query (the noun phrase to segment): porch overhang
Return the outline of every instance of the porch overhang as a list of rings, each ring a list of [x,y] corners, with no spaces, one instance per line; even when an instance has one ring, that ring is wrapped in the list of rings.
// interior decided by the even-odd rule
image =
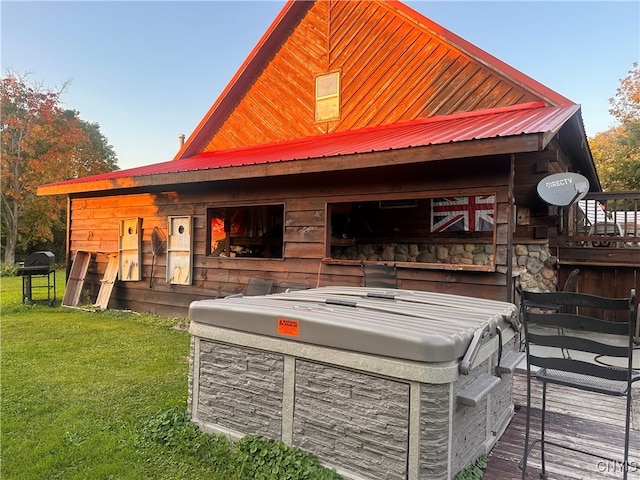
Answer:
[[[587,148],[572,148],[578,156],[574,161],[583,170],[593,164],[588,147],[577,132],[581,123],[579,105],[549,107],[538,103],[514,107],[429,118],[403,123],[328,134],[288,141],[222,151],[206,152],[191,157],[152,165],[48,184],[38,187],[38,195],[72,195],[102,192],[116,193],[175,189],[176,186],[230,180],[351,170],[507,154],[542,151],[566,124],[573,124],[567,136],[571,144],[584,144]],[[592,172],[587,172],[586,176],[596,178],[595,169],[591,167]]]
[[[222,167],[151,174],[136,176],[125,176],[109,179],[87,179],[83,182],[42,185],[38,189],[38,195],[72,195],[82,193],[110,191],[114,193],[173,189],[177,186],[231,180],[258,178],[382,167],[462,158],[469,157],[472,150],[474,156],[496,155],[538,151],[543,140],[543,134],[536,134],[510,138],[479,140],[442,145],[433,145],[378,152],[372,152],[294,160],[284,160],[265,163]]]

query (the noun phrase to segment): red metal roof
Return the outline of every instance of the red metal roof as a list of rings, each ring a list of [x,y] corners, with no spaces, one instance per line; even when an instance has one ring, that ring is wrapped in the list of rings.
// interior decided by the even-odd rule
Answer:
[[[476,140],[532,134],[556,133],[580,108],[578,104],[546,108],[541,101],[529,104],[503,108],[421,119],[408,122],[379,126],[358,130],[326,134],[294,140],[228,150],[202,153],[191,157],[49,184],[45,187],[67,185],[163,174],[189,172],[249,165],[291,161],[402,149]]]

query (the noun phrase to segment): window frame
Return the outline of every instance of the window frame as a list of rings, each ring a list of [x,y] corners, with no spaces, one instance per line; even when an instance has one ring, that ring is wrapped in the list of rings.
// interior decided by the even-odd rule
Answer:
[[[285,227],[284,223],[285,213],[285,202],[260,203],[241,203],[208,205],[206,211],[206,230],[205,257],[209,258],[228,259],[236,261],[243,260],[283,260],[285,243],[284,240]],[[281,230],[281,237],[275,236],[276,241],[274,243],[276,249],[280,249],[280,256],[261,256],[230,254],[230,252],[223,254],[227,248],[226,244],[223,248],[223,251],[216,255],[213,248],[214,237],[212,226],[212,222],[214,218],[220,218],[215,215],[216,211],[221,209],[225,209],[225,217],[227,213],[227,209],[246,209],[244,214],[248,215],[248,210],[262,208],[274,208],[279,207],[282,221]],[[231,252],[231,247],[254,245],[266,246],[265,237],[268,233],[263,231],[261,235],[230,235],[218,241],[225,241],[229,237],[228,247]],[[245,239],[234,246],[232,242],[232,238],[241,239]],[[275,228],[277,223],[268,227]],[[255,242],[249,243],[250,239]],[[247,228],[246,224],[243,228]]]
[[[322,122],[333,121],[340,119],[341,111],[341,71],[339,70],[334,71],[322,74],[316,76],[314,84],[315,88],[314,96],[315,102],[315,110],[314,114],[315,122],[320,123]],[[322,80],[332,78],[330,77],[335,77],[336,87],[336,92],[325,95],[319,95],[319,84]]]
[[[325,240],[325,263],[329,264],[358,265],[362,262],[381,263],[392,263],[404,268],[440,270],[495,272],[497,268],[496,254],[498,233],[498,190],[483,188],[481,189],[470,189],[464,192],[415,192],[400,194],[374,194],[356,197],[350,196],[341,200],[329,201],[325,203],[327,224]],[[397,211],[407,210],[411,200],[421,201],[453,196],[457,197],[486,196],[493,196],[493,228],[489,235],[483,235],[483,232],[464,232],[436,233],[430,232],[430,236],[419,239],[423,243],[427,244],[430,239],[435,245],[475,243],[479,245],[491,245],[491,261],[487,264],[472,264],[385,260],[369,260],[337,258],[333,256],[333,247],[340,246],[332,242],[335,238],[332,234],[332,207],[340,205],[379,202],[379,209],[390,210],[388,206],[397,203]],[[380,237],[380,243],[388,243],[418,243],[417,241],[411,242],[402,239],[392,242],[387,238]],[[430,229],[430,219],[431,211],[425,228]],[[337,242],[349,245],[349,241]],[[358,245],[357,239],[352,245]]]

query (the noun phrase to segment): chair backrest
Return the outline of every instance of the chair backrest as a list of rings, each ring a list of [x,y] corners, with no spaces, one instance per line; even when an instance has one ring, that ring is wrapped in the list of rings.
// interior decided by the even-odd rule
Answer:
[[[247,285],[244,292],[244,295],[249,296],[254,296],[265,295],[269,294],[273,285],[273,280],[260,278],[253,278],[249,278]]]
[[[633,365],[633,338],[636,320],[635,311],[635,292],[632,288],[629,298],[610,298],[572,292],[535,293],[523,291],[521,296],[525,344],[528,365],[616,381],[629,381]],[[627,311],[626,321],[612,321],[606,320],[610,315],[604,313],[612,311]],[[558,305],[560,310],[543,310],[538,305]],[[562,355],[562,349],[571,350],[572,354],[569,359]],[[580,355],[572,352],[580,352],[590,354],[580,361]]]
[[[377,264],[372,264],[361,262],[364,282],[365,287],[398,288],[397,271],[395,264],[391,265]]]
[[[277,293],[282,293],[290,291],[296,291],[308,289],[310,287],[305,284],[294,282],[290,282],[284,281],[279,283],[277,289]]]

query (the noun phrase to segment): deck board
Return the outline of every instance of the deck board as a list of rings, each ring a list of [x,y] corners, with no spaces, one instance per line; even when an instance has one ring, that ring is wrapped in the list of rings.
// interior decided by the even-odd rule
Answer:
[[[554,385],[548,387],[547,416],[547,437],[552,440],[593,451],[601,455],[621,458],[623,452],[625,399],[621,397],[611,397]],[[513,392],[516,411],[513,420],[490,454],[489,462],[483,478],[487,480],[512,480],[522,477],[518,464],[523,455],[526,415],[526,394],[526,376],[521,373],[515,373]],[[622,471],[613,464],[607,465],[597,458],[548,445],[546,453],[548,480],[622,479]],[[635,413],[631,435],[629,479],[640,480],[640,384],[634,387],[634,407]],[[532,434],[535,439],[539,434],[541,383],[534,381],[532,391],[533,404],[532,417]],[[540,470],[540,448],[535,448],[530,459],[527,478],[538,479]]]

